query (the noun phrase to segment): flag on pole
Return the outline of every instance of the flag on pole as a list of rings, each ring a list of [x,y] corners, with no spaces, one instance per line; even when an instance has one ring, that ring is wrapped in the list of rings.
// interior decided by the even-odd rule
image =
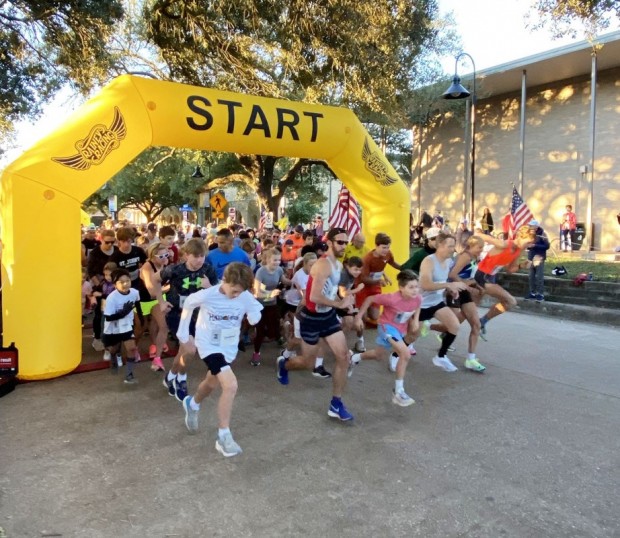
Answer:
[[[265,227],[266,221],[266,212],[265,207],[261,205],[261,209],[259,221],[258,226],[258,232],[262,231]]]
[[[510,214],[511,216],[509,228],[509,238],[514,239],[515,231],[522,226],[527,224],[534,219],[534,216],[527,205],[521,197],[515,187],[513,186],[512,200]]]
[[[361,232],[361,226],[360,221],[358,204],[344,185],[340,189],[337,202],[328,221],[330,228],[343,228],[347,230],[350,239],[357,233]]]

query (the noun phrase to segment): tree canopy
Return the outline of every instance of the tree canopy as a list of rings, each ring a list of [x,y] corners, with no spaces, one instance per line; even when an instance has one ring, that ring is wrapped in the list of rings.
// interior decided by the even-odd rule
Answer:
[[[555,38],[565,35],[576,36],[578,31],[573,22],[578,21],[583,22],[587,37],[593,37],[610,26],[613,19],[620,19],[620,1],[616,0],[535,0],[532,4],[539,21],[531,26],[535,28],[544,28],[549,30]]]
[[[39,111],[40,105],[46,101],[64,84],[71,83],[79,92],[87,92],[95,85],[103,83],[109,79],[113,63],[109,48],[110,39],[115,30],[115,24],[123,18],[124,11],[120,0],[11,0],[2,0],[0,4],[0,104],[1,132],[6,133],[17,119],[34,115]]]

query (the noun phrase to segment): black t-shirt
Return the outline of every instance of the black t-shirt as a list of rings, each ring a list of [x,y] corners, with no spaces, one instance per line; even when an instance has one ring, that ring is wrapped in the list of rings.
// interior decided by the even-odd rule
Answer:
[[[93,249],[101,245],[101,241],[94,239],[84,238],[81,243],[85,246],[86,252],[86,256],[88,256]]]
[[[187,268],[185,263],[165,267],[161,270],[160,275],[162,285],[170,283],[170,289],[166,294],[166,300],[172,304],[174,308],[181,308],[182,298],[202,289],[202,278],[207,277],[212,286],[218,283],[218,279],[214,268],[211,263],[205,260],[203,266],[196,271],[191,271]]]
[[[109,261],[116,263],[119,269],[124,269],[129,271],[132,282],[132,288],[139,289],[142,282],[139,276],[139,270],[141,266],[147,260],[147,256],[144,250],[134,245],[129,253],[126,254],[117,249],[110,257]]]
[[[92,250],[88,256],[87,265],[87,273],[89,278],[103,275],[103,269],[105,265],[110,259],[113,254],[118,250],[116,246],[113,247],[113,252],[109,255],[102,251],[100,245]]]

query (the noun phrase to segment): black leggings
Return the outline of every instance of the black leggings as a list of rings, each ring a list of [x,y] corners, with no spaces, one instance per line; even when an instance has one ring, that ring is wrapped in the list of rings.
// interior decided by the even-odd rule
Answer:
[[[101,339],[102,325],[103,320],[102,309],[102,297],[98,296],[96,299],[96,303],[94,311],[93,326],[93,333],[95,339]]]
[[[279,324],[280,320],[280,314],[278,304],[264,306],[261,317],[261,319],[256,326],[256,335],[254,341],[254,348],[255,352],[259,352],[265,337],[269,337],[275,340],[279,335],[280,328]]]

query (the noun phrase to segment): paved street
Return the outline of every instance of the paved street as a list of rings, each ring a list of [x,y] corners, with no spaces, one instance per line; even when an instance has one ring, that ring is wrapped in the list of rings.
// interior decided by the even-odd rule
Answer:
[[[261,367],[249,366],[250,351],[240,354],[236,364],[240,387],[231,429],[245,453],[226,460],[214,450],[216,420],[213,402],[202,405],[200,434],[192,436],[186,431],[180,404],[166,395],[160,377],[141,364],[137,367],[138,387],[125,386],[121,377],[102,370],[21,386],[0,401],[0,524],[9,538],[53,536],[72,537],[414,537],[620,537],[620,370],[618,329],[511,313],[489,323],[489,342],[480,342],[478,358],[489,367],[485,376],[461,371],[449,375],[430,364],[438,343],[432,334],[417,343],[418,355],[407,374],[406,387],[418,403],[406,409],[391,404],[392,378],[383,363],[365,363],[356,368],[344,400],[356,418],[353,424],[339,424],[326,416],[331,383],[295,371],[287,388],[275,381],[275,344],[266,344]],[[465,355],[466,330],[461,332],[452,359],[461,366]],[[190,388],[194,388],[206,368],[195,360],[190,371]]]

